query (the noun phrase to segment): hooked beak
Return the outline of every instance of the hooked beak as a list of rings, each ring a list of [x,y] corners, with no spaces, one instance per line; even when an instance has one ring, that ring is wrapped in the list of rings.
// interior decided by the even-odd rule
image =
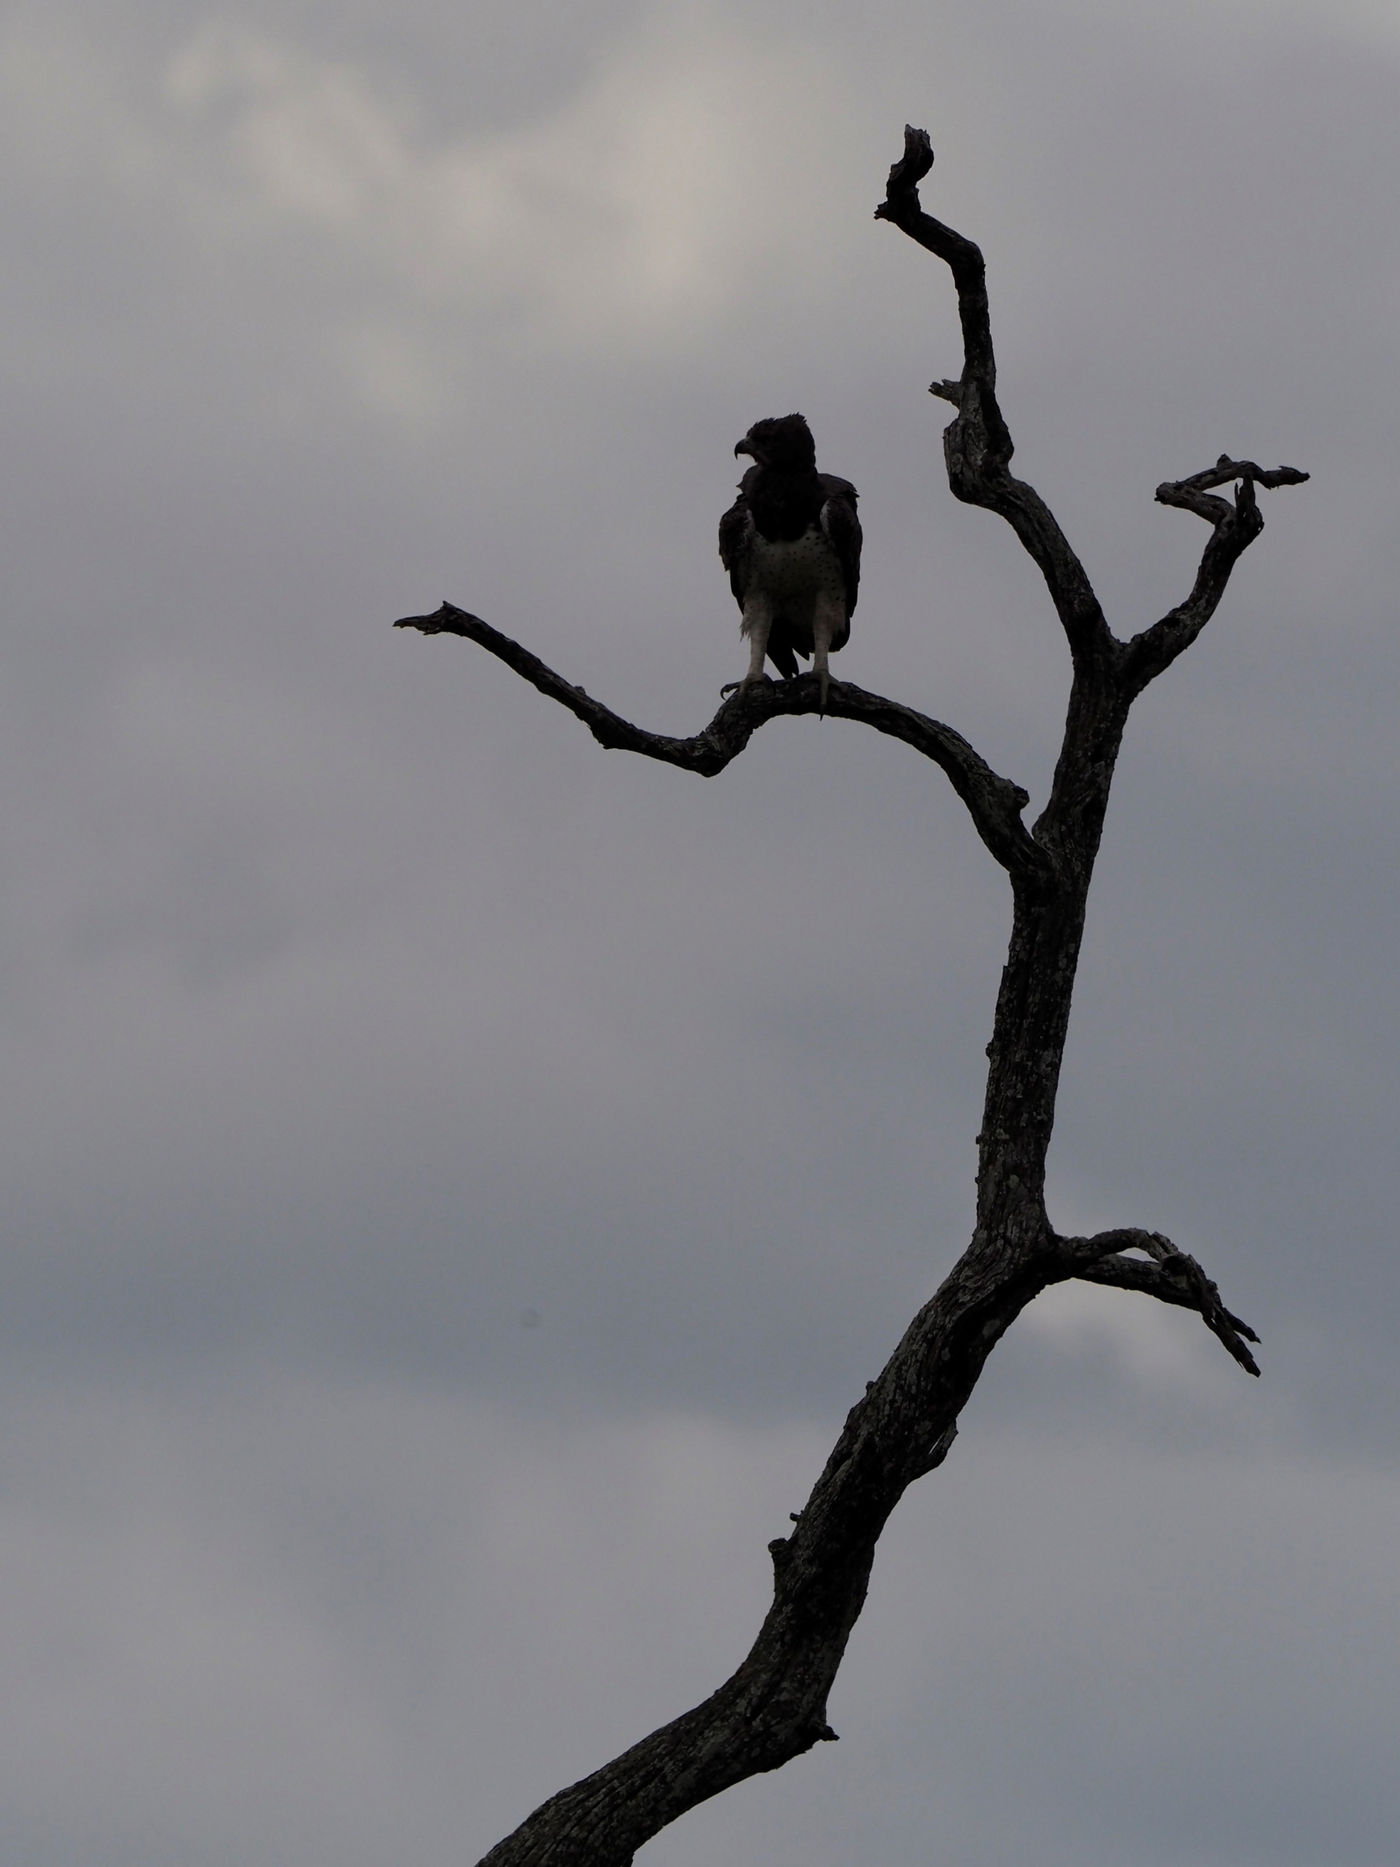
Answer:
[[[749,440],[745,438],[736,444],[734,448],[734,454],[736,458],[742,455],[747,455],[756,460],[757,456]]]

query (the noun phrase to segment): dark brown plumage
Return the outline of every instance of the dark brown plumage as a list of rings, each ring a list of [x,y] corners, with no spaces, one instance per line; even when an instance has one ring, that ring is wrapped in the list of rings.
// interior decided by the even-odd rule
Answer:
[[[757,421],[734,450],[755,460],[741,481],[738,498],[720,520],[718,548],[743,616],[741,631],[750,643],[750,664],[740,688],[762,678],[765,655],[786,680],[798,677],[797,657],[814,659],[824,707],[828,684],[827,655],[845,646],[857,597],[862,536],[856,509],[858,493],[850,481],[817,471],[813,436],[803,416],[795,414]]]

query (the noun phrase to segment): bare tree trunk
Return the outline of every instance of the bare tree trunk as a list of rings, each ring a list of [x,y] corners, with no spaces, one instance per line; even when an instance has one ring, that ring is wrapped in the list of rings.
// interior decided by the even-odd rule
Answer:
[[[689,1809],[756,1773],[777,1768],[833,1734],[826,1722],[827,1698],[866,1595],[875,1546],[904,1489],[942,1463],[989,1352],[1024,1306],[1049,1285],[1075,1277],[1143,1293],[1197,1312],[1244,1369],[1256,1374],[1249,1327],[1227,1311],[1199,1264],[1157,1234],[1123,1228],[1086,1239],[1057,1235],[1044,1206],[1045,1171],[1086,906],[1119,745],[1133,699],[1195,639],[1216,608],[1235,563],[1262,527],[1254,489],[1300,483],[1306,474],[1222,457],[1212,469],[1156,489],[1159,501],[1193,510],[1213,528],[1189,598],[1130,642],[1113,636],[1082,567],[1038,493],[1009,473],[1013,445],[997,401],[983,257],[976,246],[922,211],[916,189],[934,161],[926,133],[910,129],[877,214],[949,265],[958,294],[965,358],[961,379],[931,386],[958,411],[943,437],[950,485],[956,497],[1001,513],[1040,568],[1067,639],[1074,671],[1064,736],[1048,805],[1029,831],[1021,818],[1028,794],[994,772],[952,728],[846,683],[831,682],[825,711],[902,739],[943,768],[1013,888],[1013,925],[994,1018],[979,1153],[977,1220],[970,1245],[851,1412],[791,1535],[772,1544],[774,1599],[752,1648],[732,1676],[708,1699],[548,1801],[485,1856],[479,1867],[627,1867],[637,1848]],[[472,638],[584,721],[599,741],[712,776],[742,751],[754,731],[776,714],[817,712],[816,677],[753,686],[729,699],[702,733],[684,741],[649,733],[620,718],[478,618],[449,605],[397,625]]]

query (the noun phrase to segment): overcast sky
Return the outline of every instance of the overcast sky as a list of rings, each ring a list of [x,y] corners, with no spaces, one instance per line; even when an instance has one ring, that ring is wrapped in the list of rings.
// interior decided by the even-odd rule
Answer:
[[[1206,528],[1151,494],[1227,452],[1310,469],[1308,486],[1276,492],[1215,622],[1132,717],[1094,891],[1051,1166],[1051,1216],[1064,1229],[1148,1225],[1195,1252],[1264,1341],[1254,1383],[1192,1317],[1087,1287],[1041,1298],[992,1357],[948,1463],[900,1506],[829,1711],[843,1740],[694,1812],[639,1856],[650,1866],[1394,1867],[1400,1831],[1400,1394],[1396,1203],[1400,410],[1400,23],[1391,0],[956,1],[596,0],[591,5],[15,0],[0,26],[7,618],[3,691],[4,1268],[0,1289],[0,1852],[22,1867],[466,1867],[542,1799],[712,1690],[744,1653],[768,1600],[768,1543],[802,1502],[851,1403],[968,1239],[984,1048],[1009,919],[1007,887],[937,769],[852,723],[775,722],[714,781],[600,750],[579,725],[470,644],[391,630],[449,595],[647,727],[694,732],[745,663],[714,531],[737,477],[732,444],[758,416],[803,410],[824,464],[861,488],[866,568],[852,639],[832,671],[947,720],[1042,803],[1062,721],[1067,655],[1038,578],[1003,524],[950,498],[929,382],[961,366],[947,272],[870,214],[911,119],[939,152],[924,204],[982,244],[1016,459],[1079,547],[1120,634],[1150,623],[1189,589]]]

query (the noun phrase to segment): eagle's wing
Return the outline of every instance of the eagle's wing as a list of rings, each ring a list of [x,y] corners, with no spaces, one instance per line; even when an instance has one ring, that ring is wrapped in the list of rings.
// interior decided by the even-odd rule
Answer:
[[[729,573],[731,589],[737,603],[743,608],[748,574],[749,540],[751,532],[751,517],[747,501],[742,492],[735,502],[722,516],[719,526],[719,552],[724,567]]]
[[[847,619],[856,607],[859,580],[862,531],[857,512],[857,491],[853,484],[839,476],[823,473],[819,477],[826,497],[820,515],[821,526],[838,559],[844,579]]]

